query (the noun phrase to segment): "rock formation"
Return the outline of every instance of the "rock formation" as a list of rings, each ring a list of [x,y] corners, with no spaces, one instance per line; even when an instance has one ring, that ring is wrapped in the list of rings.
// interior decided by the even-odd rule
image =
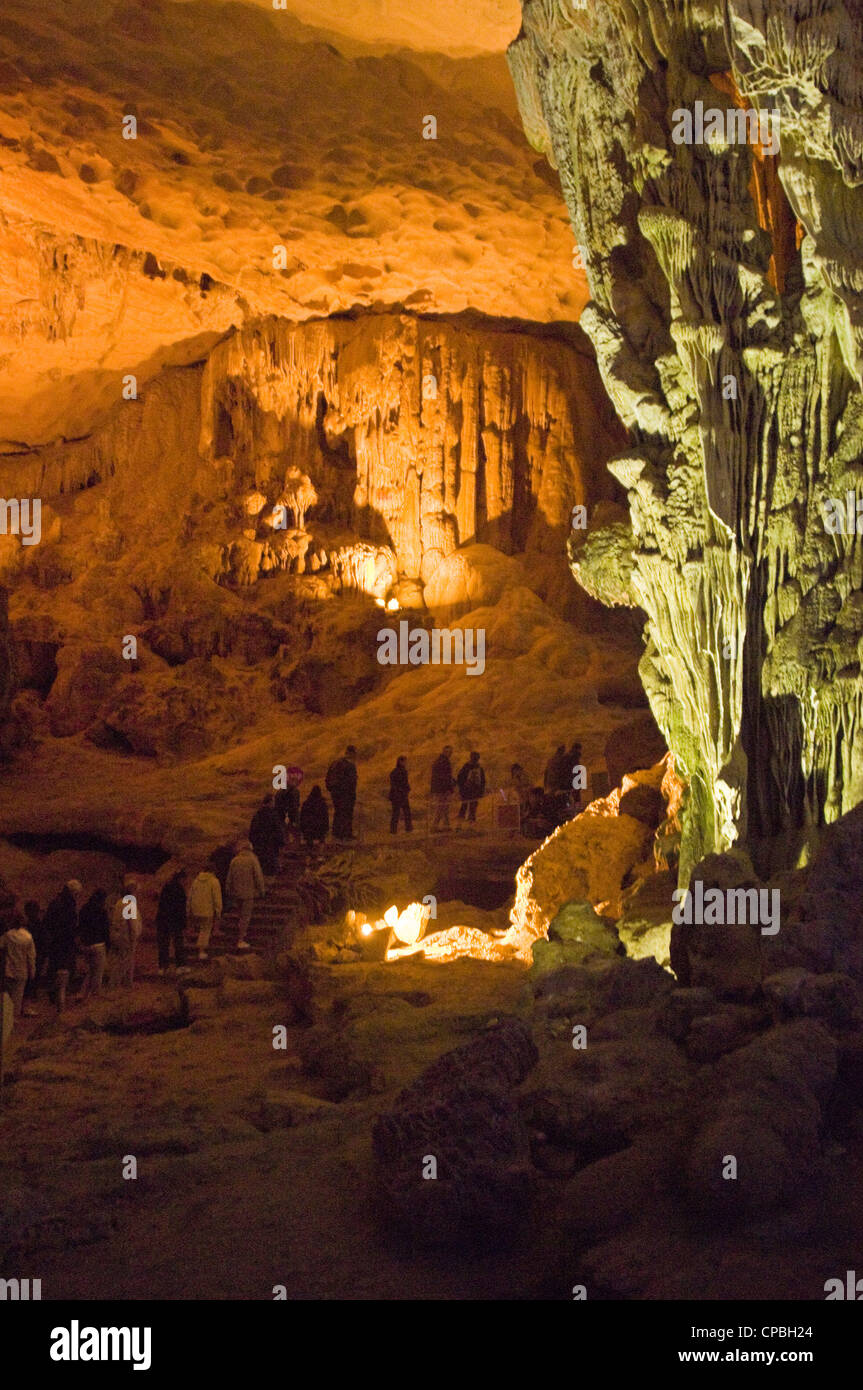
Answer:
[[[745,840],[761,873],[797,861],[823,826],[854,806],[863,794],[863,692],[859,646],[863,628],[863,553],[856,524],[830,525],[831,513],[855,514],[863,448],[863,284],[857,231],[863,206],[863,27],[859,0],[706,0],[697,7],[668,0],[523,0],[523,28],[509,55],[527,136],[555,164],[587,267],[591,300],[581,320],[596,348],[603,378],[630,442],[609,467],[628,490],[632,541],[622,545],[619,524],[591,550],[585,570],[613,602],[636,602],[648,616],[641,672],[654,714],[690,785],[681,872],[705,855]],[[699,112],[720,111],[723,134],[699,141]],[[602,563],[618,566],[629,547],[634,553],[633,572],[601,579]]]
[[[526,331],[526,326],[471,316],[455,319],[388,314],[339,317],[302,325],[271,319],[229,335],[208,357],[203,376],[201,454],[214,462],[226,457],[236,476],[270,494],[289,465],[309,477],[320,495],[314,516],[391,545],[400,576],[428,581],[446,555],[470,541],[488,542],[505,552],[558,550],[569,528],[573,506],[613,496],[613,481],[603,482],[599,463],[618,443],[617,428],[600,390],[580,330]]]
[[[519,131],[503,58],[429,61],[407,53],[373,56],[366,44],[375,26],[363,23],[356,5],[342,18],[367,40],[345,50],[273,5],[94,0],[4,0],[0,31],[0,449],[89,434],[136,380],[139,392],[166,366],[197,362],[228,328],[273,313],[299,321],[363,306],[400,304],[448,313],[474,307],[541,321],[576,318],[584,299],[584,274],[567,263],[568,229],[560,195]],[[377,24],[395,36],[399,21],[376,0]],[[563,273],[539,274],[541,268],[563,262]],[[427,28],[444,37],[437,12]],[[437,129],[424,132],[425,113],[433,114]]]
[[[378,1116],[373,1129],[374,1152],[378,1165],[381,1207],[386,1219],[420,1245],[461,1246],[511,1235],[524,1215],[531,1192],[530,1161],[526,1130],[514,1092],[536,1063],[537,1051],[526,1023],[510,1016],[454,1051],[445,1053],[399,1095],[391,1112]]]

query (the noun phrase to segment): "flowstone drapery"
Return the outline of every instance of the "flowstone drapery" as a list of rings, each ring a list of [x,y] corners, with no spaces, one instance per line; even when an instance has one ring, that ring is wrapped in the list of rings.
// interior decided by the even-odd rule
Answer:
[[[681,872],[703,855],[745,840],[762,872],[798,861],[823,825],[863,798],[863,686],[861,682],[863,547],[857,530],[828,530],[826,503],[863,490],[863,4],[852,0],[523,0],[523,28],[509,55],[527,136],[556,166],[589,277],[591,300],[580,321],[593,341],[607,390],[630,436],[629,448],[608,466],[628,490],[633,556],[629,598],[648,615],[642,676],[654,713],[691,786]],[[711,143],[676,143],[683,110],[694,114],[701,109],[736,113]],[[594,557],[620,552],[619,535],[611,545],[593,544]],[[572,568],[589,585],[589,565]]]

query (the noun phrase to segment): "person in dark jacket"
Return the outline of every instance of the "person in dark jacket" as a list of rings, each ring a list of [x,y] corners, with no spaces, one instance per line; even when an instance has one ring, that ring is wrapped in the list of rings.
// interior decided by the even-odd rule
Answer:
[[[78,943],[84,953],[88,968],[78,1001],[84,1001],[92,994],[100,994],[104,978],[110,930],[110,919],[106,904],[107,893],[103,888],[95,890],[81,908],[78,920]]]
[[[59,1014],[65,1006],[68,983],[75,968],[77,953],[78,907],[83,890],[81,883],[73,879],[68,881],[47,907],[44,922],[49,963],[48,968],[54,991],[54,1000]]]
[[[33,938],[36,954],[36,968],[34,978],[28,982],[25,998],[26,1003],[32,1003],[37,996],[40,980],[46,971],[47,940],[45,930],[43,913],[38,902],[34,900],[27,900],[23,909],[26,927]]]
[[[249,830],[249,838],[265,875],[272,876],[278,873],[280,852],[283,840],[283,823],[275,808],[273,794],[267,794],[252,818]]]
[[[554,796],[568,785],[567,770],[568,763],[565,745],[559,744],[546,766],[544,776],[544,790]]]
[[[329,828],[329,812],[319,785],[314,785],[302,806],[299,821],[301,835],[309,847],[325,841]]]
[[[406,756],[398,756],[396,765],[390,774],[390,784],[389,797],[392,807],[390,826],[390,834],[396,834],[400,816],[404,817],[405,832],[410,833],[412,829],[412,818],[409,797],[410,788],[408,776]]]
[[[333,838],[339,840],[350,840],[354,838],[353,829],[353,819],[357,786],[356,749],[352,744],[345,749],[345,754],[330,765],[325,778],[325,784],[333,803],[333,815],[332,828]]]
[[[433,811],[430,829],[432,833],[439,828],[450,830],[449,813],[449,804],[455,785],[452,772],[452,747],[447,745],[432,765],[430,787],[431,800]]]
[[[485,773],[480,764],[480,752],[472,751],[468,761],[461,767],[456,780],[461,800],[458,819],[463,821],[466,815],[469,822],[475,822],[478,800],[484,795],[486,783]]]
[[[287,826],[294,835],[298,835],[299,825],[299,817],[301,801],[299,787],[291,784],[275,792],[274,805],[276,813],[279,817],[283,828]]]
[[[187,898],[185,888],[185,873],[181,868],[164,884],[159,897],[156,916],[156,927],[159,973],[163,975],[170,965],[171,944],[173,943],[175,964],[178,969],[186,969],[186,955],[184,935],[187,921]]]

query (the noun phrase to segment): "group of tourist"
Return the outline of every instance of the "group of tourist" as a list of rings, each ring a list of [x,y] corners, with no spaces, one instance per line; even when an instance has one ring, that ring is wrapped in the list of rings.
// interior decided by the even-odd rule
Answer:
[[[81,881],[70,878],[43,910],[35,900],[28,900],[19,911],[17,898],[4,890],[0,907],[0,960],[16,1017],[30,1014],[40,988],[46,988],[58,1012],[63,1010],[80,955],[85,959],[78,1000],[100,993],[107,975],[110,986],[131,986],[134,981],[136,947],[142,931],[135,877],[126,875],[121,892],[110,906],[106,889],[98,887],[85,899]]]
[[[330,811],[320,785],[315,783],[302,803],[297,785],[267,795],[253,817],[249,832],[251,844],[266,874],[275,873],[286,834],[311,849],[321,846],[330,832]],[[520,825],[528,833],[545,834],[579,811],[580,796],[573,773],[581,764],[581,745],[574,741],[568,751],[565,744],[559,744],[546,767],[542,786],[535,785],[519,763],[511,765],[509,782],[499,790],[502,799],[518,805]],[[458,823],[476,823],[478,803],[486,796],[487,782],[479,751],[472,750],[456,774],[452,766],[453,747],[447,744],[432,765],[430,777],[430,828],[433,833],[450,829],[450,806],[455,795],[459,796]],[[332,803],[332,840],[346,843],[356,838],[353,825],[358,780],[356,747],[348,745],[343,756],[329,765],[324,782]],[[395,836],[401,823],[408,834],[414,829],[410,797],[411,787],[406,755],[399,756],[389,776],[390,833]]]
[[[104,985],[129,988],[134,984],[137,948],[143,928],[135,876],[125,875],[121,891],[110,901],[106,889],[97,886],[86,898],[80,880],[69,879],[43,911],[32,899],[19,910],[17,899],[0,886],[0,965],[16,1018],[30,1014],[39,991],[45,988],[58,1013],[65,1007],[71,980],[80,978],[78,1002],[100,994]],[[303,802],[296,784],[266,795],[252,816],[248,834],[220,864],[216,854],[191,877],[181,867],[161,887],[155,918],[159,973],[187,970],[186,934],[190,928],[200,962],[208,960],[211,937],[223,914],[223,893],[237,908],[238,951],[251,949],[247,938],[256,900],[266,894],[266,879],[278,874],[282,848],[287,839],[316,853],[330,831],[330,811],[319,784],[315,784]],[[542,786],[535,785],[519,763],[511,765],[509,782],[498,792],[504,801],[518,806],[518,823],[526,834],[541,838],[578,811],[580,800],[573,773],[581,764],[581,746],[574,742],[568,750],[560,743],[547,765]],[[450,830],[450,806],[456,793],[459,799],[458,823],[474,823],[487,783],[480,752],[473,750],[454,774],[451,745],[446,745],[432,765],[430,779],[431,833]],[[356,748],[351,744],[328,768],[324,783],[332,801],[332,839],[343,842],[355,839],[353,824],[358,779]],[[395,835],[401,822],[408,834],[413,828],[407,756],[400,755],[389,776],[390,833]]]

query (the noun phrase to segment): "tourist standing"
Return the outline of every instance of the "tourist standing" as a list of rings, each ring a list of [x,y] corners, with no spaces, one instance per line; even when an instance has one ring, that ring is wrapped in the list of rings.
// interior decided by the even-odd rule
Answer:
[[[33,938],[36,955],[35,975],[28,983],[25,993],[25,999],[34,1002],[37,996],[40,982],[46,972],[47,962],[47,941],[42,910],[38,902],[34,900],[27,900],[23,909],[26,927]]]
[[[400,817],[404,818],[405,832],[412,833],[412,816],[409,801],[410,784],[408,776],[406,756],[399,756],[395,766],[390,774],[390,784],[389,797],[392,807],[390,823],[390,834],[396,834]]]
[[[253,815],[250,825],[249,838],[265,875],[272,876],[278,874],[280,853],[283,841],[283,820],[279,815],[275,807],[273,794],[269,793],[264,798],[260,806]]]
[[[274,807],[283,827],[288,826],[295,840],[299,833],[299,820],[301,799],[299,788],[295,783],[290,784],[276,792],[274,799]]]
[[[44,924],[48,958],[48,970],[53,990],[54,1000],[58,1013],[65,1007],[69,980],[74,971],[77,957],[78,907],[83,891],[82,884],[76,879],[70,879],[47,906]]]
[[[81,908],[78,921],[78,940],[85,957],[87,969],[79,1000],[84,1001],[91,995],[98,995],[101,991],[104,978],[110,930],[110,919],[106,904],[107,894],[103,888],[97,888]]]
[[[309,848],[319,845],[325,840],[329,830],[329,812],[319,784],[314,785],[302,806],[299,819],[299,827],[302,837]]]
[[[326,775],[325,784],[333,803],[332,835],[334,839],[343,841],[353,839],[353,821],[358,777],[356,763],[357,754],[354,745],[348,745],[343,756],[331,763]]]
[[[185,871],[179,868],[163,886],[159,897],[156,916],[156,928],[159,972],[162,976],[170,966],[171,947],[173,943],[175,967],[185,970],[186,958],[184,934],[187,920],[187,900],[185,888]]]
[[[432,833],[441,827],[450,830],[449,805],[455,786],[452,771],[452,746],[446,745],[432,766],[430,784],[431,802],[433,812],[431,826]]]
[[[143,923],[137,893],[138,886],[136,878],[129,875],[124,878],[123,891],[115,903],[112,914],[110,932],[111,984],[129,988],[134,984],[135,962],[138,942],[143,934]]]
[[[464,820],[466,815],[469,822],[475,822],[478,801],[485,793],[486,782],[485,773],[480,763],[480,753],[472,750],[468,762],[463,765],[456,778],[461,800],[458,816],[458,820]]]
[[[13,925],[0,936],[0,962],[5,961],[5,984],[12,1001],[14,1018],[20,1017],[23,1011],[24,993],[29,980],[35,978],[36,964],[35,945],[31,934],[24,924],[24,920],[16,915],[12,919]],[[0,991],[2,991],[4,981],[0,978]]]

